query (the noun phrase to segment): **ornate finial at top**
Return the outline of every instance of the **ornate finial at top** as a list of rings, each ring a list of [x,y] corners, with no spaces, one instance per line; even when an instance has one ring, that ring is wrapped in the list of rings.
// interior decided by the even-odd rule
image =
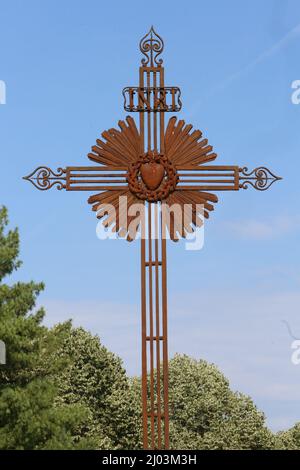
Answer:
[[[157,34],[152,25],[149,31],[141,40],[140,43],[140,49],[143,54],[146,58],[141,59],[141,63],[145,66],[151,66],[149,67],[159,66],[163,63],[163,59],[156,59],[162,52],[164,48],[164,43],[161,37]]]

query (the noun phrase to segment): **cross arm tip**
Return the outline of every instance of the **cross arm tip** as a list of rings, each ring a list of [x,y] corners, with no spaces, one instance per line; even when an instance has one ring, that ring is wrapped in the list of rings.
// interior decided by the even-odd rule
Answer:
[[[62,168],[58,168],[56,173],[48,167],[43,166],[39,166],[32,172],[28,176],[23,176],[22,179],[29,181],[39,190],[47,190],[51,188],[55,185],[59,189],[66,189],[66,175],[65,177],[66,170]]]
[[[263,167],[258,167],[253,170],[249,172],[247,167],[239,168],[240,175],[239,178],[240,183],[239,186],[240,189],[247,189],[250,184],[254,189],[262,191],[269,189],[271,185],[275,182],[283,179],[282,177],[275,175],[272,171],[267,168],[262,166]]]

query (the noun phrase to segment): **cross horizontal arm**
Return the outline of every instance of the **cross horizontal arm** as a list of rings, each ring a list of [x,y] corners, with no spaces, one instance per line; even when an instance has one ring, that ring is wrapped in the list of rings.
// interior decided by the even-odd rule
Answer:
[[[235,191],[241,189],[246,189],[250,185],[260,191],[268,189],[274,182],[282,179],[275,175],[265,167],[259,167],[248,173],[247,167],[242,168],[238,166],[203,165],[197,166],[182,166],[176,169],[179,177],[176,190],[183,191],[187,190],[204,191]],[[99,166],[69,166],[65,168],[58,168],[55,172],[48,167],[40,166],[27,176],[23,177],[40,190],[48,190],[55,186],[60,190],[64,189],[68,191],[91,191],[124,190],[128,189],[127,176],[127,170],[126,166],[122,167],[97,165]]]

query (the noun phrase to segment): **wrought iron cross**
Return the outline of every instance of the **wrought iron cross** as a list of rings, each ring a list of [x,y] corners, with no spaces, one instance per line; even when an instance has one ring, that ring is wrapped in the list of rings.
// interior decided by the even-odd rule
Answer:
[[[279,178],[264,166],[249,172],[247,168],[234,165],[211,165],[217,156],[199,130],[192,130],[192,125],[171,116],[165,128],[165,117],[167,112],[177,112],[181,110],[180,89],[176,87],[165,87],[163,61],[159,56],[163,52],[164,42],[152,27],[140,42],[140,50],[144,56],[139,71],[139,86],[123,88],[124,110],[139,113],[139,129],[131,116],[118,123],[119,129],[112,128],[102,133],[102,139],[98,139],[87,157],[97,164],[93,166],[69,166],[52,171],[49,167],[39,167],[25,178],[41,190],[47,190],[54,186],[59,190],[96,192],[87,199],[105,226],[130,241],[136,238],[137,232],[142,231],[141,242],[141,306],[143,447],[155,449],[169,448],[168,356],[166,234],[175,242],[203,224],[203,219],[208,217],[218,199],[214,192],[245,189],[250,185],[261,191],[268,189]],[[191,208],[191,220],[179,219],[171,208],[175,205],[183,210],[187,206]],[[147,225],[142,216],[136,224],[136,215],[130,212],[135,203],[147,209]],[[166,207],[168,218],[164,220],[160,209],[162,205]],[[113,214],[108,210],[108,206],[115,208]],[[135,221],[134,230],[130,227]]]

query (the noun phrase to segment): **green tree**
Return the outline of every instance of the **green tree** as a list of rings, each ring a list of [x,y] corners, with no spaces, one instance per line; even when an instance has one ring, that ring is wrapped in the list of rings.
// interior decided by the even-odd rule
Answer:
[[[276,449],[279,450],[299,450],[300,448],[300,423],[296,423],[293,427],[286,431],[284,431],[277,433],[276,438]]]
[[[210,450],[223,450],[238,449],[242,450],[269,449],[274,449],[274,437],[265,425],[264,415],[258,411],[251,399],[244,395],[231,391],[228,381],[215,365],[202,360],[197,361],[185,355],[176,355],[169,361],[169,397],[170,419],[170,445],[172,449],[185,450],[191,449]],[[140,379],[134,379],[133,384],[137,401],[140,394]]]
[[[90,410],[90,419],[85,424],[82,430],[83,435],[92,436],[97,443],[97,448],[106,449],[136,449],[140,447],[140,414],[130,382],[119,358],[110,352],[100,343],[100,339],[81,328],[72,328],[70,322],[64,325],[67,331],[66,340],[56,353],[60,357],[72,358],[68,365],[58,377],[59,389],[59,403],[70,404],[80,403]]]
[[[228,381],[215,365],[209,364],[203,360],[197,361],[186,356],[176,355],[170,362],[170,400],[172,414],[170,436],[173,448],[182,449],[239,449],[243,450],[250,449],[273,449],[274,442],[272,434],[265,425],[264,415],[258,411],[251,399],[244,395],[231,391]]]
[[[80,405],[66,405],[58,407],[54,406],[57,391],[53,377],[61,370],[64,365],[62,360],[50,361],[49,357],[65,339],[65,334],[62,328],[55,334],[42,325],[44,314],[43,308],[33,312],[38,294],[44,287],[42,283],[30,282],[26,283],[18,282],[13,285],[8,285],[3,282],[5,277],[9,275],[20,266],[19,256],[19,236],[17,230],[6,230],[8,223],[7,210],[1,207],[0,212],[0,339],[5,342],[7,354],[6,365],[0,365],[0,449],[41,449],[64,448],[79,448],[83,446],[91,446],[92,442],[73,439],[77,429],[87,418],[89,411]]]

